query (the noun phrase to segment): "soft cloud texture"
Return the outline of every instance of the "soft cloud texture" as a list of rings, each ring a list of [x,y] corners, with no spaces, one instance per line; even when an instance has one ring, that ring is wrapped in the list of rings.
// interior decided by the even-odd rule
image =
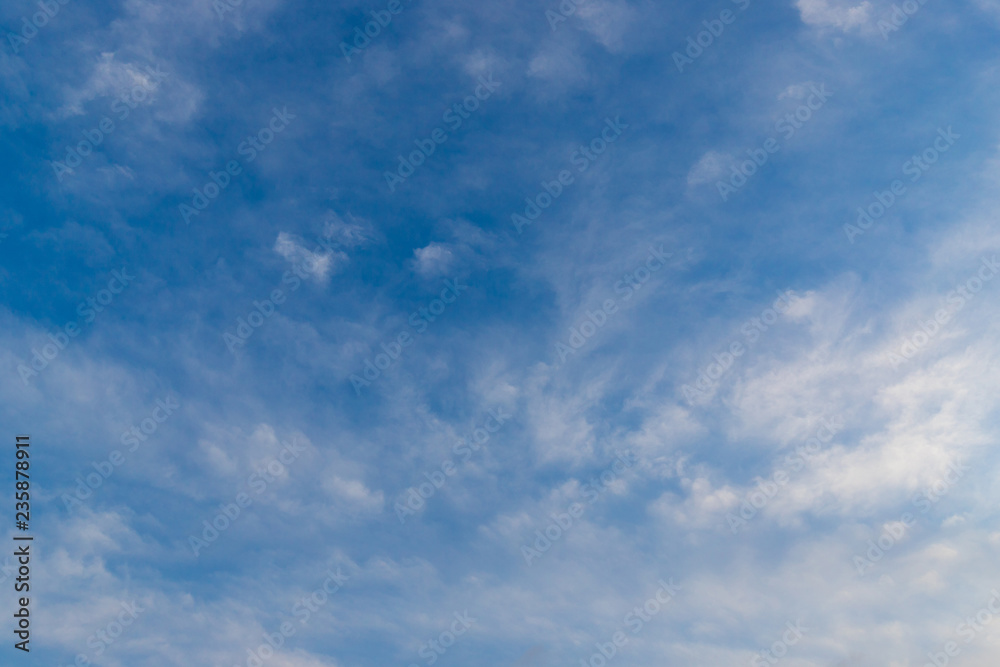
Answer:
[[[624,631],[615,665],[748,665],[796,622],[808,629],[779,664],[783,667],[911,667],[957,642],[956,666],[995,666],[996,622],[969,637],[960,624],[991,602],[998,544],[998,299],[1000,137],[995,2],[927,3],[887,37],[877,27],[893,3],[804,0],[774,4],[586,0],[553,29],[546,15],[561,3],[405,3],[387,22],[386,4],[135,0],[66,5],[15,53],[10,40],[39,9],[33,0],[2,7],[0,131],[5,143],[0,216],[0,422],[6,435],[32,436],[33,660],[46,664],[248,666],[285,622],[295,630],[261,663],[267,667],[484,666],[579,664]],[[781,144],[725,201],[718,191],[772,136]],[[725,11],[735,17],[681,73],[675,59]],[[634,612],[654,596],[663,579],[682,588],[637,630]],[[143,608],[112,644],[97,644],[125,604]],[[177,209],[211,184],[219,190],[187,225]],[[417,151],[419,164],[393,194],[384,177]],[[941,128],[961,135],[947,153],[928,153]],[[458,613],[476,620],[439,654]],[[833,92],[821,110],[801,111],[819,85]],[[148,93],[123,115],[115,102],[138,86]],[[503,83],[484,104],[473,96],[487,76]],[[73,152],[87,153],[67,177],[52,167]],[[9,593],[14,564],[0,556],[0,581]],[[291,118],[281,133],[268,126],[276,111]],[[24,661],[8,643],[3,664]],[[106,116],[115,130],[94,135]]]

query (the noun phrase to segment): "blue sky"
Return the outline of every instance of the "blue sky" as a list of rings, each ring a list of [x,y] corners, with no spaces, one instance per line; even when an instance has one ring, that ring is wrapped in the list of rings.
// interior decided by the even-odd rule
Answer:
[[[5,438],[31,433],[35,541],[32,656],[4,644],[5,664],[253,667],[652,665],[826,667],[995,666],[1000,644],[996,607],[998,376],[998,103],[1000,4],[995,0],[807,0],[658,3],[623,0],[542,3],[206,1],[13,2],[0,8],[0,128],[4,177],[0,182],[0,421]],[[0,560],[4,608],[13,608],[12,576]]]

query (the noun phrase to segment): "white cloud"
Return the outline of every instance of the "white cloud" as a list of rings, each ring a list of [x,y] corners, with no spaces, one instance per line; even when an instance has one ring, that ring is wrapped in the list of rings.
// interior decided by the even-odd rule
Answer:
[[[342,253],[335,254],[328,252],[322,253],[308,250],[302,240],[286,232],[280,232],[275,243],[274,250],[291,263],[302,267],[312,280],[321,284],[326,281],[336,260],[346,261],[347,257]]]
[[[369,513],[380,512],[384,506],[384,492],[371,490],[359,479],[345,479],[337,474],[333,474],[323,481],[323,488],[351,510]]]
[[[584,61],[571,45],[560,43],[549,43],[531,59],[528,69],[529,76],[544,80],[549,84],[559,84],[557,88],[562,89],[585,81],[588,76],[587,67]]]
[[[635,11],[627,4],[623,2],[612,2],[604,0],[590,0],[578,6],[577,13],[582,21],[585,29],[593,35],[598,42],[611,52],[620,52],[626,42],[625,35],[635,20]]]
[[[807,24],[822,28],[836,28],[845,32],[863,25],[869,21],[872,8],[871,3],[866,0],[856,5],[852,5],[850,1],[840,0],[796,0],[796,5],[800,11],[803,22]]]
[[[447,273],[453,261],[454,257],[448,246],[437,243],[432,243],[427,246],[414,251],[414,270],[424,278],[430,278]]]
[[[129,98],[133,104],[150,104],[154,99],[155,94],[161,83],[148,68],[131,63],[121,62],[113,52],[104,52],[100,57],[86,82],[80,87],[66,90],[64,104],[56,114],[62,117],[84,114],[82,104],[101,96],[117,98],[137,88],[145,93],[141,101],[135,97]]]
[[[707,151],[690,170],[687,177],[687,183],[689,187],[694,187],[715,181],[724,175],[727,168],[736,162],[730,154],[713,151]]]
[[[809,87],[815,85],[811,82],[803,82],[805,83],[791,84],[777,96],[779,100],[790,99],[801,100],[811,92]]]
[[[346,215],[350,221],[346,221],[334,211],[328,211],[324,224],[323,234],[333,242],[348,248],[360,247],[376,240],[377,233],[369,222],[358,218],[350,214]]]

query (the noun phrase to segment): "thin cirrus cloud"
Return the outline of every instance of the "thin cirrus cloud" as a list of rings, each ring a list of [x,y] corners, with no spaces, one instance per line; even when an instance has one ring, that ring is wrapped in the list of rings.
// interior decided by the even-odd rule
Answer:
[[[28,1],[4,5],[0,127],[6,147],[0,202],[0,422],[6,435],[31,433],[33,477],[32,652],[45,664],[281,666],[631,664],[899,667],[949,659],[973,667],[993,665],[992,617],[962,626],[992,601],[997,526],[997,257],[996,5],[817,0],[705,4],[627,1],[462,3],[142,2],[66,4],[14,52],[10,39],[41,9]],[[91,137],[118,98],[139,86],[144,98],[61,180],[52,165]],[[185,226],[177,206],[226,171],[229,183]],[[402,154],[421,161],[405,184],[389,194],[384,177]],[[742,169],[754,172],[723,200],[717,187]],[[121,293],[104,294],[114,271],[136,276]],[[473,110],[480,77],[503,84]],[[747,165],[773,135],[781,140],[762,164]],[[946,152],[928,152],[941,131],[958,138]],[[278,109],[292,118],[280,134],[266,125]],[[666,604],[655,597],[665,582],[678,590]],[[9,588],[11,568],[0,555],[0,584]],[[815,89],[833,93],[816,110]],[[226,347],[243,330],[238,355]]]

